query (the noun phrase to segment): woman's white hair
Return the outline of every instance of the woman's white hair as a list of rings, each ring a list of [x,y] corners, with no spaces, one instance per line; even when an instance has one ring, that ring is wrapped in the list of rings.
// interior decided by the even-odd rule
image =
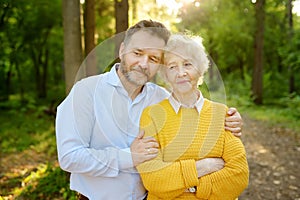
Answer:
[[[203,82],[203,77],[204,73],[208,70],[209,66],[209,60],[202,42],[202,38],[199,36],[194,36],[187,33],[177,33],[172,35],[171,35],[165,47],[165,51],[164,58],[165,62],[168,58],[168,54],[172,53],[185,58],[185,59],[189,59],[190,62],[199,70],[200,76],[198,83],[200,86]]]

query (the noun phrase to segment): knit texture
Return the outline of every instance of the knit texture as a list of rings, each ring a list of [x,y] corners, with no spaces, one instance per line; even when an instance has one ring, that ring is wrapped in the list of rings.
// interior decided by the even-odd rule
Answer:
[[[141,175],[145,187],[148,191],[148,199],[198,199],[221,200],[229,200],[236,199],[241,192],[248,186],[249,172],[244,146],[241,141],[229,132],[224,130],[224,122],[227,109],[225,105],[213,102],[205,99],[200,115],[195,108],[185,108],[181,107],[177,115],[167,99],[157,104],[147,107],[143,112],[140,123],[140,127],[145,130],[145,136],[152,136],[156,138],[160,145],[160,150],[158,156],[154,159],[138,166],[137,168]],[[221,157],[225,162],[225,167],[221,170],[202,177],[198,179],[197,171],[195,161],[211,157]],[[186,188],[197,186],[197,192],[193,193],[185,192]]]

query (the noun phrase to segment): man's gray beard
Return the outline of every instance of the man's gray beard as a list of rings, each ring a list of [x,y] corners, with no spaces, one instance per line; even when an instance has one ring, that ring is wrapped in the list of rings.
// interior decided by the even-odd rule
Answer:
[[[126,70],[126,66],[125,61],[121,61],[120,65],[121,63],[121,65],[120,69],[122,74],[123,74],[127,81],[137,86],[142,86],[148,82],[148,79],[145,81],[140,80],[132,79],[130,75],[131,71],[128,71]]]

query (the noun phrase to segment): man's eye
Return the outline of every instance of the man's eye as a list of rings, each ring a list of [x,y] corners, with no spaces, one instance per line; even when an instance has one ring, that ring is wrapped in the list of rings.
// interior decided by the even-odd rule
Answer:
[[[140,52],[136,51],[134,51],[134,54],[137,56],[141,56],[142,54]]]
[[[151,62],[154,63],[159,63],[160,61],[158,58],[154,57],[150,57]]]

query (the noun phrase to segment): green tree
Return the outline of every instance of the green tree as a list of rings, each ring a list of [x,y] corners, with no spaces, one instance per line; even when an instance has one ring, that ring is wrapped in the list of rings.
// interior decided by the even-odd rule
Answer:
[[[36,83],[36,88],[37,94],[39,98],[45,98],[47,95],[47,83],[49,75],[49,62],[50,50],[56,50],[52,48],[49,43],[49,40],[51,36],[51,31],[60,23],[60,19],[53,17],[53,13],[60,14],[60,5],[58,1],[54,1],[50,2],[45,0],[36,0],[32,1],[31,8],[22,10],[26,16],[24,19],[24,25],[25,25],[23,34],[24,34],[26,51],[28,51],[33,64]],[[53,3],[55,5],[49,5]]]
[[[295,85],[294,93],[300,93],[299,88],[297,90],[297,81],[300,77],[299,69],[297,67],[299,51],[297,40],[299,31],[299,26],[294,22],[293,36],[290,35],[290,20],[299,21],[299,16],[288,14],[288,0],[271,0],[266,2],[264,6],[264,34],[260,35],[260,40],[256,41],[256,31],[262,21],[256,19],[255,11],[255,7],[259,1],[255,4],[248,1],[243,1],[233,0],[229,1],[207,0],[201,0],[199,5],[195,3],[186,4],[180,11],[181,22],[176,25],[179,31],[189,30],[196,34],[200,34],[204,38],[204,42],[209,54],[215,62],[225,78],[230,74],[238,80],[241,78],[240,84],[245,84],[250,92],[252,76],[257,88],[255,92],[251,90],[255,98],[259,95],[265,100],[264,102],[269,103],[279,98],[283,98],[287,96],[290,87],[289,80],[294,80]],[[252,75],[258,73],[255,68],[259,54],[255,54],[254,47],[264,48],[264,51],[260,53],[261,64],[264,68],[260,75]],[[292,73],[294,79],[289,79]],[[261,81],[254,79],[260,77]]]
[[[35,0],[30,2],[23,0],[18,1],[4,0],[0,2],[4,12],[0,12],[1,18],[0,40],[2,45],[2,53],[0,53],[3,61],[1,64],[1,68],[4,73],[0,73],[5,81],[6,92],[6,96],[14,93],[19,90],[20,92],[21,100],[24,100],[25,93],[29,94],[32,93],[39,98],[45,98],[47,94],[47,86],[49,77],[51,77],[55,68],[60,66],[61,56],[54,58],[53,55],[58,55],[52,51],[56,51],[61,52],[59,47],[55,41],[56,46],[52,46],[53,42],[52,37],[57,37],[58,30],[60,29],[61,18],[57,18],[52,16],[59,16],[61,11],[60,6],[60,1],[56,0],[51,2],[44,0],[39,1]]]
[[[196,34],[202,35],[205,45],[210,55],[214,60],[220,69],[225,72],[230,72],[239,71],[242,78],[245,72],[251,63],[251,55],[253,54],[250,48],[253,42],[252,32],[253,32],[252,26],[253,24],[251,4],[240,1],[201,1],[199,8],[192,4],[190,4],[181,11],[180,16],[182,18],[182,22],[178,24],[178,28],[180,31],[189,30]]]

